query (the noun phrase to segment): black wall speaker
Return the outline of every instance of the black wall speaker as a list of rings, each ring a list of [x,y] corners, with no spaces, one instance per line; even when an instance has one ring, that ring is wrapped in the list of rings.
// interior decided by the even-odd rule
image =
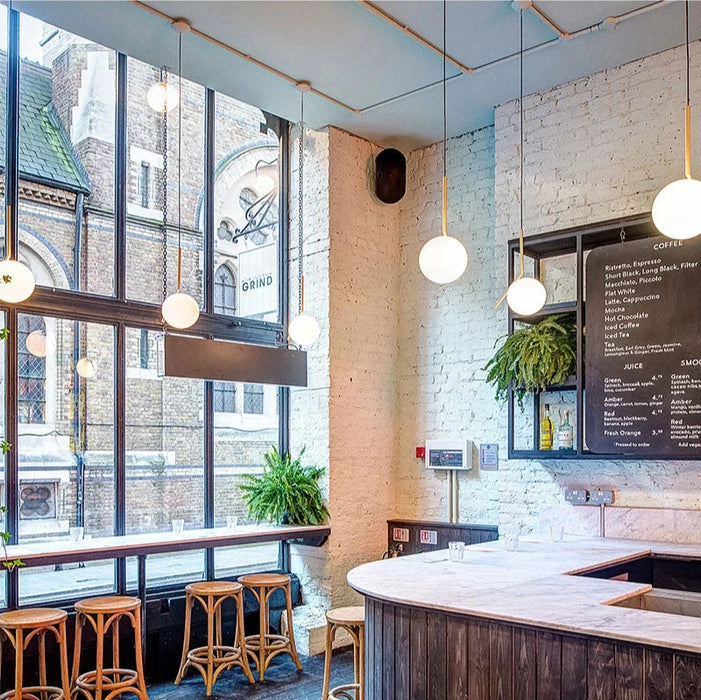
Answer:
[[[375,157],[375,194],[382,202],[390,204],[396,203],[404,196],[406,188],[406,158],[399,150],[389,148],[382,151]]]

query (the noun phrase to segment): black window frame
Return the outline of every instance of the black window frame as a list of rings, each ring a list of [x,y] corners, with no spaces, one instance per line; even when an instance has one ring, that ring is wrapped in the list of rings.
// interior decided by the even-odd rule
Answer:
[[[129,162],[127,148],[127,56],[116,51],[116,86],[114,200],[114,294],[108,297],[80,291],[77,283],[74,289],[55,289],[39,286],[28,300],[17,305],[0,304],[9,334],[5,356],[5,439],[12,445],[18,444],[18,313],[113,325],[116,332],[115,355],[115,496],[115,535],[126,534],[126,438],[125,434],[126,329],[133,326],[162,332],[163,324],[160,306],[128,299],[126,293],[127,203]],[[205,85],[204,182],[204,307],[196,325],[186,331],[188,335],[276,346],[285,344],[288,309],[289,183],[289,122],[265,113],[265,127],[278,136],[280,165],[279,192],[280,212],[278,234],[278,322],[241,318],[232,324],[232,317],[214,313],[215,234],[214,209],[216,92]],[[5,204],[11,243],[10,253],[15,259],[18,253],[19,149],[19,101],[20,81],[19,32],[21,18],[19,10],[6,8],[8,29],[6,95]],[[213,381],[204,381],[204,443],[203,466],[205,527],[214,527],[214,420]],[[17,544],[19,526],[19,469],[18,450],[8,451],[5,464],[6,528],[10,535],[8,544]],[[289,388],[278,386],[279,414],[278,447],[281,452],[289,449]],[[19,602],[19,570],[8,572],[6,604],[15,609]],[[127,592],[126,559],[116,559],[114,589],[119,595]],[[207,549],[204,569],[207,580],[214,578],[214,549]]]

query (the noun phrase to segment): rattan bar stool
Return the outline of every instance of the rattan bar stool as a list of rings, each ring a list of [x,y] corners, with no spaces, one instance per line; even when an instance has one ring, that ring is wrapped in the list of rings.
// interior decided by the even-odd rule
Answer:
[[[148,700],[142,659],[141,620],[141,602],[139,598],[128,596],[105,596],[81,600],[75,604],[76,616],[75,647],[71,680],[72,684],[71,698],[81,697],[91,700],[109,700],[127,693],[133,693],[140,700]],[[135,657],[136,670],[121,668],[119,656],[119,622],[124,616],[128,619],[134,631]],[[95,630],[97,646],[95,670],[89,671],[79,675],[82,637],[82,629],[86,622]],[[112,667],[104,668],[104,656],[105,638],[112,630]]]
[[[322,695],[322,700],[364,700],[364,606],[353,606],[334,609],[327,612],[326,640],[325,659]],[[340,629],[345,630],[350,636],[353,642],[354,660],[354,682],[329,689],[333,643],[336,633]]]
[[[273,658],[282,653],[288,653],[301,673],[302,667],[296,649],[293,630],[290,577],[284,574],[252,574],[239,577],[239,582],[254,595],[259,605],[259,634],[246,636],[245,643],[247,652],[255,662],[260,681],[264,681],[265,672]],[[286,602],[287,634],[271,634],[269,619],[269,599],[276,590],[283,590]]]
[[[196,582],[186,586],[185,621],[183,648],[180,667],[175,682],[178,686],[189,668],[194,668],[200,672],[205,683],[207,696],[211,695],[213,685],[222,671],[239,666],[252,685],[255,681],[251,672],[246,651],[244,631],[243,602],[243,586],[238,583],[225,581]],[[191,620],[192,610],[196,600],[201,604],[207,616],[207,646],[190,649]],[[223,645],[222,634],[222,604],[228,599],[233,600],[236,606],[236,627],[233,646]]]
[[[1,694],[0,700],[68,700],[70,692],[67,650],[66,627],[67,614],[64,610],[49,608],[35,608],[10,611],[0,614],[0,664],[1,662],[2,638],[7,638],[15,650],[15,677],[14,688]],[[59,646],[61,681],[61,687],[47,685],[45,637],[49,633],[53,634]],[[30,642],[36,637],[38,641],[39,657],[39,686],[23,686],[24,654]]]

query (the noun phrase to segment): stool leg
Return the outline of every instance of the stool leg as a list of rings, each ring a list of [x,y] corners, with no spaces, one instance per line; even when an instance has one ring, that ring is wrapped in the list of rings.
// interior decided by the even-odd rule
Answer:
[[[58,641],[59,645],[61,672],[61,679],[64,698],[62,700],[69,700],[70,696],[70,686],[68,672],[68,656],[67,647],[66,624],[64,620],[58,624],[59,637]]]
[[[207,656],[206,679],[206,692],[207,696],[211,695],[213,683],[213,661],[214,629],[214,614],[212,608],[212,597],[208,595],[206,612],[207,616]]]
[[[222,620],[221,603],[216,609],[215,616],[216,614],[216,645],[221,647],[222,643]]]
[[[141,605],[135,609],[133,614],[132,623],[134,627],[135,651],[135,662],[137,674],[137,688],[131,689],[139,698],[139,700],[148,700],[143,664],[142,647]]]
[[[234,600],[237,608],[236,619],[236,628],[234,644],[240,648],[242,668],[244,673],[248,679],[250,684],[255,683],[250,667],[248,659],[248,654],[246,649],[244,623],[243,606],[243,592],[239,591]]]
[[[286,601],[286,605],[288,629],[288,634],[290,649],[290,655],[292,659],[297,667],[299,673],[301,673],[303,669],[298,656],[295,643],[293,625],[291,598],[291,587],[289,581],[284,588]]]
[[[46,654],[45,633],[44,629],[38,633],[38,643],[39,657],[38,661],[39,667],[39,686],[46,686],[47,682],[46,677]],[[42,700],[45,696],[45,694],[42,690]]]
[[[261,589],[259,599],[259,642],[258,659],[257,663],[260,681],[264,683],[265,665],[265,652],[267,640],[267,636],[269,632],[268,605],[267,598],[263,589]]]
[[[187,656],[190,644],[191,624],[191,612],[194,599],[191,595],[186,595],[185,608],[185,622],[183,648],[180,666],[175,682],[176,685],[179,685],[185,673],[186,668]]]
[[[120,638],[119,627],[120,619],[118,616],[113,623],[112,646],[113,668],[118,670],[120,667]],[[121,682],[121,674],[115,672],[115,682]]]
[[[104,625],[104,615],[100,613],[97,614],[96,637],[96,657],[95,700],[102,700],[103,686],[104,650],[104,636],[105,632]]]
[[[327,621],[326,630],[325,656],[324,665],[323,685],[322,690],[322,696],[321,700],[327,700],[329,692],[330,680],[331,661],[333,644],[334,630],[334,625]]]
[[[16,632],[15,641],[15,651],[16,655],[15,666],[15,700],[21,700],[22,696],[23,674],[23,654],[24,648],[23,631],[20,627]]]
[[[75,621],[75,629],[74,648],[73,663],[71,677],[71,685],[75,684],[77,678],[79,674],[79,670],[81,650],[81,641],[82,635],[83,617],[81,613],[77,611]]]

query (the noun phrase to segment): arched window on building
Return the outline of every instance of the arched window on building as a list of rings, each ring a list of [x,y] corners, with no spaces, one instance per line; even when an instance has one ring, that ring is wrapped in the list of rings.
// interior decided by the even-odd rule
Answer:
[[[236,301],[235,297],[236,289],[236,283],[234,275],[230,268],[226,265],[220,265],[215,273],[214,288],[214,312],[231,316],[235,315],[236,309]]]
[[[46,329],[43,317],[24,314],[18,314],[18,417],[19,423],[30,424],[38,424],[45,423],[46,387],[46,357],[33,354],[27,346],[27,338],[33,333],[37,336],[42,333],[45,339]],[[30,341],[30,348],[35,344]],[[44,339],[44,349],[46,344]]]

